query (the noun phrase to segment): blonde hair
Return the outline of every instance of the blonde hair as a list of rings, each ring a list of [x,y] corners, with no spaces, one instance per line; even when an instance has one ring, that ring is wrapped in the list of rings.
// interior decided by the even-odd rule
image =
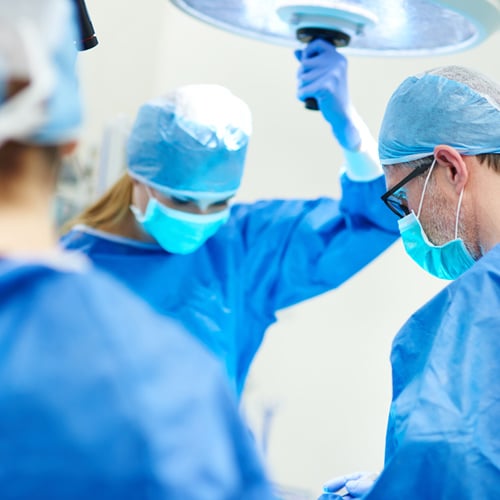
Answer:
[[[69,231],[75,225],[80,224],[99,229],[108,230],[120,224],[125,218],[129,211],[129,207],[132,201],[133,181],[128,174],[124,174],[108,191],[103,194],[101,198],[87,208],[80,214],[63,225],[61,232],[63,234]]]

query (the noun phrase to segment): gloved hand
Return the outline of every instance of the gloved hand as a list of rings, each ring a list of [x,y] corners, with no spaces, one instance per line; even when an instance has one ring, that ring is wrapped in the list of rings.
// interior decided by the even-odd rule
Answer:
[[[323,485],[324,494],[330,494],[335,493],[344,488],[347,493],[342,495],[342,498],[346,499],[361,498],[369,492],[373,486],[378,476],[378,474],[366,472],[357,472],[347,475],[333,478]]]
[[[324,493],[316,500],[343,500],[343,497],[339,495],[331,493]]]
[[[361,143],[361,137],[355,122],[355,112],[350,101],[347,79],[347,59],[339,53],[331,43],[321,39],[315,39],[307,45],[305,49],[295,51],[295,56],[301,64],[297,74],[298,82],[297,97],[303,101],[309,97],[314,97],[317,101],[321,112],[326,120],[331,125],[335,136],[342,147],[351,151],[357,151]]]
[[[383,173],[378,157],[378,147],[368,128],[351,104],[347,82],[347,59],[339,53],[333,45],[321,39],[316,39],[309,43],[304,50],[295,50],[295,55],[301,64],[297,74],[298,82],[297,97],[301,100],[311,97],[315,98],[324,117],[330,124],[337,140],[343,149],[346,162],[346,173],[351,180],[358,181],[370,181],[380,177]]]

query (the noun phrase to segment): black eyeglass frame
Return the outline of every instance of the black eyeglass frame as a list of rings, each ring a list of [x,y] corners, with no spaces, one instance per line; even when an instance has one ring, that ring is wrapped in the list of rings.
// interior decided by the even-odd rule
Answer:
[[[398,183],[382,195],[381,199],[388,208],[395,214],[400,218],[402,218],[411,213],[407,206],[404,205],[394,199],[391,199],[392,196],[411,180],[417,177],[425,172],[430,169],[433,163],[433,157],[428,164],[424,164],[412,170],[410,174],[405,177]]]

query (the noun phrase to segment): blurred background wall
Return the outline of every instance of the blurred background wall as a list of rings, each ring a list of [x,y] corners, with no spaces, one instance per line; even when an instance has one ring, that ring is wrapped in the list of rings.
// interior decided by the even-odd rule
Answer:
[[[399,242],[340,289],[280,313],[278,323],[271,328],[251,372],[244,398],[244,410],[259,442],[267,442],[266,460],[273,478],[283,484],[319,493],[323,481],[334,475],[360,470],[379,470],[383,463],[384,435],[391,388],[389,356],[392,338],[408,316],[446,284],[420,271],[406,255]],[[201,23],[176,9],[166,0],[86,0],[100,44],[94,49],[79,56],[87,111],[86,124],[79,154],[80,161],[95,178],[101,155],[101,141],[106,128],[119,114],[132,121],[141,102],[179,85],[190,83],[218,83],[226,86],[250,105],[254,118],[254,132],[249,149],[246,173],[238,199],[248,201],[264,198],[305,198],[339,194],[338,172],[342,162],[341,151],[318,113],[307,111],[295,98],[297,65],[291,49],[240,37]],[[444,64],[459,64],[473,67],[500,81],[499,33],[484,44],[468,52],[432,58],[408,58],[386,59],[354,56],[349,59],[349,75],[352,100],[376,136],[387,100],[394,89],[409,74]],[[110,183],[117,174],[111,172],[105,182]],[[92,197],[90,188],[81,197]]]

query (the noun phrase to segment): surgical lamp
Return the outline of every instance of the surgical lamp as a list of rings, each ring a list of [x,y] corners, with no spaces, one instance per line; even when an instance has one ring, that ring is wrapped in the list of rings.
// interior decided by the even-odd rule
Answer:
[[[289,0],[170,0],[178,8],[200,20],[225,30],[263,41],[296,47],[298,40],[306,43],[319,36],[339,47],[346,47],[346,53],[374,56],[427,56],[457,52],[473,47],[484,41],[500,27],[500,0],[316,0],[294,3]]]

